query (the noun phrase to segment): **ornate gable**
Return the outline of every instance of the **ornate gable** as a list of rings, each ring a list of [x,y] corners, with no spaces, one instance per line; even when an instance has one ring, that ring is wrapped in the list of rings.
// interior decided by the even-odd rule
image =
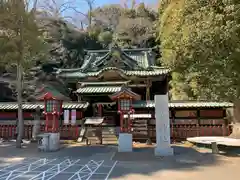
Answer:
[[[112,100],[115,100],[119,98],[122,99],[130,99],[137,100],[141,100],[141,96],[135,93],[126,87],[124,86],[122,86],[121,90],[109,96]]]
[[[170,70],[163,67],[159,67],[155,65],[155,54],[153,50],[145,48],[146,49],[121,49],[116,45],[107,50],[91,50],[87,51],[87,55],[80,68],[72,69],[58,69],[57,73],[58,77],[73,79],[83,79],[88,78],[88,80],[93,80],[97,78],[99,79],[112,80],[119,79],[119,78],[124,80],[129,78],[131,76],[145,77],[150,76],[160,76],[168,74]]]
[[[81,68],[82,71],[85,72],[95,72],[108,67],[112,67],[125,70],[143,70],[143,67],[140,66],[138,61],[137,60],[132,58],[126,53],[122,50],[116,45],[110,48],[110,50],[94,51],[89,51],[89,57],[86,59],[85,60]]]

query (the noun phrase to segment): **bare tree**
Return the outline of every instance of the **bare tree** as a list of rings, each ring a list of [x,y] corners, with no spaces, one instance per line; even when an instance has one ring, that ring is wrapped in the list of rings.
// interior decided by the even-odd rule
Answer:
[[[41,11],[45,13],[49,16],[56,19],[64,19],[68,21],[71,21],[75,23],[80,20],[80,24],[82,24],[84,19],[87,19],[88,21],[89,26],[91,26],[92,20],[91,12],[92,12],[94,0],[48,0],[38,0],[38,4],[37,6],[39,11]],[[85,3],[86,1],[88,8],[88,12],[83,12],[79,10],[81,6],[79,3]]]
[[[86,2],[89,8],[88,17],[89,26],[91,27],[92,23],[92,16],[93,6],[94,0],[82,0]]]

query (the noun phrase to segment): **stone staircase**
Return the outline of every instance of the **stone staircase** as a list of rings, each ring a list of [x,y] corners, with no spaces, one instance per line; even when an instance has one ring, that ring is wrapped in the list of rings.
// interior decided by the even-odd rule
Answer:
[[[146,142],[148,139],[148,123],[147,119],[136,119],[138,120],[134,120],[132,121],[132,125],[133,137],[134,141],[142,142]]]
[[[103,127],[102,132],[102,143],[105,144],[117,144],[118,142],[118,136],[117,138],[118,134],[117,129],[116,127]]]
[[[85,139],[87,142],[85,143],[92,144],[117,144],[118,142],[116,127],[103,127],[100,129],[98,129],[89,127],[87,128],[86,129]]]
[[[101,130],[98,128],[86,127],[86,131],[85,138],[87,144],[101,144]]]

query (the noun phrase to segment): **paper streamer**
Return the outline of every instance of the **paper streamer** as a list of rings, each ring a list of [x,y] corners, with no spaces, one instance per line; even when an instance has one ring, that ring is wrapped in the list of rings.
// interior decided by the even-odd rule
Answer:
[[[74,109],[72,110],[71,111],[71,124],[74,125],[76,124],[76,110]]]
[[[69,124],[69,110],[64,110],[64,124]]]

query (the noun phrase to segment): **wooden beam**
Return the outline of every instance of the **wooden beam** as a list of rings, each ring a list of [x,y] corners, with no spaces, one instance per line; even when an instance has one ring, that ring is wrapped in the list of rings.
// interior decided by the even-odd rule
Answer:
[[[147,87],[147,85],[145,84],[132,84],[128,85],[128,87]]]
[[[152,85],[152,81],[149,79],[147,79],[146,82],[146,100],[150,100],[150,89]]]

